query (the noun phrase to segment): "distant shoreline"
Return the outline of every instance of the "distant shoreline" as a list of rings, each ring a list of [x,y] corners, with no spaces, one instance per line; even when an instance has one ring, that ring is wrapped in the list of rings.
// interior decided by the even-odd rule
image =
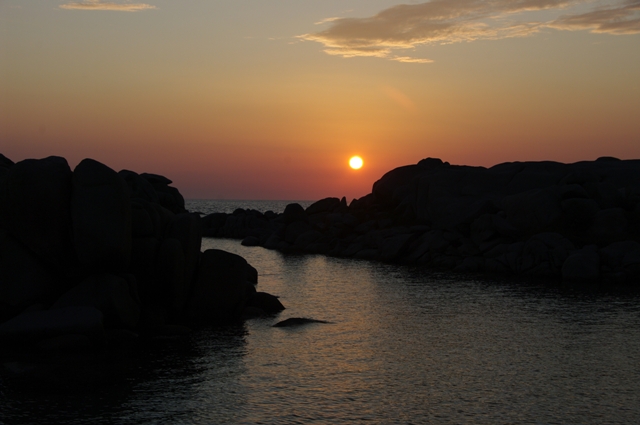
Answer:
[[[371,193],[348,204],[345,198],[327,198],[306,206],[292,203],[281,213],[264,213],[251,209],[211,214],[202,218],[204,235],[242,239],[244,245],[254,245],[286,252],[302,252],[424,266],[428,268],[461,272],[491,273],[559,279],[578,287],[598,286],[603,289],[639,290],[640,286],[640,160],[624,160],[604,156],[597,160],[566,164],[549,161],[503,163],[490,168],[451,165],[438,159],[428,158],[416,164],[394,169],[375,182]]]

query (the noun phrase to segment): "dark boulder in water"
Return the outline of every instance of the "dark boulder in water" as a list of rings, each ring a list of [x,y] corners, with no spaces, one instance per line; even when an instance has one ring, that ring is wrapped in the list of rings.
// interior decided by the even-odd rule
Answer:
[[[315,323],[322,323],[327,324],[332,323],[327,321],[308,318],[301,318],[295,317],[293,318],[289,318],[279,322],[273,325],[273,327],[291,327]]]
[[[284,305],[279,301],[278,297],[267,293],[261,292],[255,292],[248,297],[247,306],[261,309],[263,311],[267,314],[273,314],[281,312],[285,309]]]
[[[203,252],[194,283],[192,295],[187,305],[186,314],[189,320],[196,322],[204,322],[240,317],[253,288],[254,270],[241,256],[217,249],[210,249]]]

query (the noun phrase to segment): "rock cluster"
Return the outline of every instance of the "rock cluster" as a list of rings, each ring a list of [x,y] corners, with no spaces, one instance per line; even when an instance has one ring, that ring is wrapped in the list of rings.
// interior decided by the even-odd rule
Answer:
[[[238,210],[231,214],[218,213],[203,217],[204,234],[221,237],[244,238],[242,243],[290,252],[294,251],[426,266],[464,272],[494,272],[557,278],[579,282],[599,282],[604,285],[640,286],[640,162],[607,157],[596,160],[567,164],[547,161],[503,163],[490,168],[452,165],[430,157],[415,164],[394,169],[374,183],[372,193],[347,204],[346,199],[327,198],[310,205],[305,211],[299,204],[290,204],[282,214]]]
[[[237,318],[246,313],[259,314],[278,311],[284,308],[274,296],[256,291],[258,272],[240,256],[219,250],[201,251],[202,226],[200,216],[185,210],[183,197],[168,178],[157,175],[114,170],[94,160],[85,159],[72,171],[64,158],[30,159],[15,163],[0,154],[0,346],[35,345],[44,348],[74,346],[95,346],[108,340],[129,339],[146,330],[157,335],[163,328],[175,332],[175,325],[205,324]]]

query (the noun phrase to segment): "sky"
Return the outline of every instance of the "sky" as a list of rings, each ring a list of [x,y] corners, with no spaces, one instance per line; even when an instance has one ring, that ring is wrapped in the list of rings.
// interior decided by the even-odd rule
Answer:
[[[72,168],[84,158],[93,158],[113,168],[161,174],[169,178],[187,199],[257,199],[312,200],[330,197],[360,198],[370,192],[373,183],[389,170],[433,156],[453,164],[491,166],[502,162],[548,160],[571,162],[613,156],[624,159],[640,158],[640,0],[433,0],[429,1],[347,0],[0,0],[0,152],[14,161],[56,155],[66,157]],[[361,155],[365,165],[357,171],[347,164],[352,155]]]

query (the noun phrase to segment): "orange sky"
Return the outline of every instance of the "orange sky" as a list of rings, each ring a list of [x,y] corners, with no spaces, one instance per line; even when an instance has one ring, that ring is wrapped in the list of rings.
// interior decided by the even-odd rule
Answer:
[[[15,161],[52,155],[65,156],[73,166],[88,156],[115,168],[164,174],[189,198],[258,199],[317,199],[328,196],[360,197],[370,192],[372,183],[388,170],[432,156],[457,164],[490,166],[499,162],[546,159],[570,162],[608,155],[623,158],[640,158],[640,1],[506,1],[440,0],[408,4],[379,0],[202,2],[194,0],[176,2],[6,0],[0,3],[0,152]],[[362,170],[349,170],[348,158],[356,153],[365,159]]]

